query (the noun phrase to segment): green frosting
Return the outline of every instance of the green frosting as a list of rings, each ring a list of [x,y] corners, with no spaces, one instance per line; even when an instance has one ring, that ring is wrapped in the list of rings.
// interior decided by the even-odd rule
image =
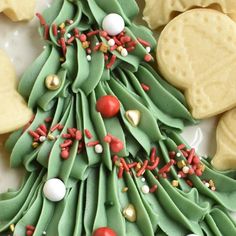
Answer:
[[[188,176],[194,187],[189,186],[184,179],[179,177],[177,166],[172,166],[167,178],[156,178],[160,168],[170,161],[169,152],[178,150],[177,146],[185,142],[179,135],[185,124],[195,124],[188,110],[184,97],[181,93],[162,79],[153,68],[143,60],[146,53],[145,47],[139,43],[127,57],[122,57],[117,50],[110,52],[118,57],[111,69],[106,69],[106,62],[102,51],[92,51],[90,63],[86,57],[86,51],[78,38],[68,46],[65,61],[61,63],[61,48],[53,32],[53,24],[59,25],[70,18],[74,22],[67,26],[63,37],[67,40],[67,35],[77,28],[82,34],[92,30],[100,29],[103,18],[110,13],[119,13],[126,23],[125,32],[135,41],[139,38],[149,42],[153,50],[155,46],[155,39],[147,28],[135,25],[132,21],[139,11],[135,0],[55,0],[52,6],[42,14],[50,28],[46,48],[24,74],[19,85],[19,91],[28,101],[29,107],[35,110],[35,118],[25,131],[19,130],[11,135],[6,145],[11,152],[11,167],[23,165],[27,172],[23,185],[17,193],[11,190],[0,195],[0,232],[7,230],[11,224],[15,224],[14,236],[25,236],[27,224],[35,226],[34,236],[41,236],[44,230],[50,236],[92,235],[94,230],[100,227],[110,227],[120,236],[146,236],[159,235],[182,236],[192,233],[202,236],[221,235],[227,236],[236,235],[236,225],[227,211],[236,211],[236,184],[234,172],[221,173],[214,170],[206,160],[201,161],[206,165],[202,176]],[[117,155],[125,158],[127,163],[138,162],[142,163],[149,158],[152,146],[157,148],[157,154],[161,160],[158,168],[144,173],[145,182],[137,176],[133,168],[130,174],[125,172],[122,178],[117,177],[118,168],[112,161],[113,154],[103,137],[110,133],[124,143],[124,148]],[[102,154],[96,153],[93,147],[85,146],[82,152],[77,151],[82,142],[74,139],[68,160],[61,159],[61,144],[64,140],[62,134],[66,134],[69,127],[83,131],[87,128],[93,136],[91,140],[83,134],[84,144],[98,139],[103,148]],[[46,180],[55,177],[59,178],[65,182],[67,190],[65,198],[58,203],[51,202],[45,198],[42,189]],[[54,130],[55,141],[47,139],[37,148],[32,148],[32,138],[27,131],[36,129],[49,117],[53,118],[47,125],[48,130],[58,123],[63,125],[62,130]],[[110,94],[116,96],[120,102],[120,111],[118,116],[105,120],[96,109],[96,102],[99,97]],[[44,83],[46,77],[51,74],[56,74],[61,80],[61,87],[55,91],[48,90]],[[141,120],[137,127],[132,126],[125,116],[126,110],[137,110],[141,112]],[[135,222],[129,222],[123,215],[122,211],[129,203],[135,207],[137,217]],[[140,190],[144,184],[158,187],[154,193],[145,194]],[[217,188],[214,192],[204,185],[203,180],[214,180]],[[92,37],[91,45],[95,46],[97,42],[107,43],[106,39],[98,35]],[[152,88],[148,91],[143,90],[141,83],[147,84]],[[178,188],[172,186],[171,180],[178,180],[179,184]],[[41,36],[45,34],[43,25],[40,29]],[[121,192],[124,187],[128,188],[128,192]],[[186,160],[182,154],[179,159]]]

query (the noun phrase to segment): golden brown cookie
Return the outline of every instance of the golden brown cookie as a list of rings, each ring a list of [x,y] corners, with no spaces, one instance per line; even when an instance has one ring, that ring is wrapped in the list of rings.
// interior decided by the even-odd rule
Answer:
[[[165,27],[160,36],[157,49],[157,59],[159,68],[164,78],[185,92],[186,98],[191,110],[193,117],[201,119],[216,115],[230,109],[236,105],[236,24],[226,15],[217,11],[208,9],[193,9],[182,14],[175,18]]]
[[[216,135],[217,149],[216,153],[212,161],[212,164],[216,169],[221,170],[230,170],[228,169],[235,170],[236,168],[236,108],[233,109],[225,113],[221,118],[218,124],[217,129]]]
[[[35,0],[0,0],[0,12],[2,12],[7,16],[13,21],[17,21],[28,20],[32,19],[34,15],[34,11],[36,2]]]
[[[29,121],[32,116],[32,112],[27,106],[24,100],[18,93],[16,90],[17,83],[16,78],[15,71],[7,55],[0,49],[0,112],[0,134],[6,133],[12,131],[25,125]]]
[[[204,7],[215,9],[220,11],[231,16],[235,19],[236,9],[236,0],[145,0],[146,4],[143,13],[143,18],[148,24],[151,29],[155,29],[165,25],[171,20],[179,14],[191,9],[198,7]]]

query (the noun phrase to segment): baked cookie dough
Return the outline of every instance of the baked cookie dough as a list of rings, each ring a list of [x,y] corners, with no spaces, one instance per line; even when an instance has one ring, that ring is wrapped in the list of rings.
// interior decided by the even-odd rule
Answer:
[[[35,0],[1,0],[0,3],[0,12],[2,12],[13,21],[17,21],[28,20],[32,19],[34,15],[34,11],[36,2]]]
[[[185,92],[186,98],[191,110],[193,117],[199,119],[210,117],[221,113],[232,108],[236,105],[236,26],[235,22],[226,15],[217,11],[209,9],[193,9],[182,14],[175,18],[165,27],[160,36],[157,49],[157,59],[159,68],[164,77],[171,83]]]
[[[32,116],[31,110],[27,108],[27,106],[24,100],[18,93],[16,89],[17,83],[15,71],[8,57],[4,51],[0,50],[0,112],[0,134],[6,133],[17,129],[25,125],[29,121]]]
[[[180,13],[184,12],[190,9],[198,7],[211,8],[222,12],[228,15],[234,19],[236,19],[236,0],[145,0],[146,4],[143,13],[143,18],[148,24],[151,29],[155,29],[165,25]]]
[[[220,120],[217,127],[216,139],[217,145],[217,150],[215,155],[212,161],[212,165],[217,169],[219,170],[223,170],[236,169],[236,138],[235,140],[236,134],[236,108],[234,108],[223,115]]]

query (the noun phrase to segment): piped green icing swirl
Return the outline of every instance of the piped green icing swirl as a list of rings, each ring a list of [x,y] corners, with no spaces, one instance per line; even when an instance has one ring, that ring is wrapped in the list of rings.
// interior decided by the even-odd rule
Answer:
[[[213,170],[207,161],[202,160],[206,167],[201,178],[194,175],[189,177],[193,184],[192,188],[179,176],[177,166],[172,166],[167,178],[156,178],[159,169],[144,172],[145,184],[152,186],[157,185],[157,192],[145,194],[140,190],[144,183],[132,169],[133,175],[125,173],[120,180],[117,175],[117,168],[112,161],[113,152],[103,138],[109,133],[123,141],[124,149],[117,154],[129,163],[136,161],[142,163],[149,158],[151,147],[157,147],[157,154],[161,159],[160,168],[170,161],[169,152],[178,150],[177,146],[185,142],[179,135],[185,124],[195,122],[188,111],[183,94],[164,81],[150,65],[142,61],[147,49],[138,43],[135,50],[126,57],[122,57],[117,51],[111,52],[117,56],[116,62],[111,69],[107,69],[103,53],[99,51],[93,52],[91,63],[86,58],[86,52],[78,38],[72,45],[67,46],[65,61],[61,63],[61,48],[53,34],[52,24],[58,25],[70,18],[74,22],[66,28],[65,37],[76,28],[82,33],[101,28],[103,17],[110,13],[119,13],[126,22],[125,32],[134,40],[141,38],[149,42],[153,49],[156,42],[149,30],[142,26],[135,25],[132,21],[139,11],[135,0],[98,0],[78,1],[56,0],[51,7],[42,14],[50,28],[46,48],[22,77],[18,90],[28,101],[29,106],[34,109],[36,116],[26,131],[20,130],[12,134],[7,143],[7,147],[11,150],[11,163],[13,167],[24,165],[28,173],[21,189],[17,192],[10,191],[0,195],[0,232],[6,230],[12,222],[16,224],[14,235],[25,235],[25,225],[36,225],[34,236],[41,236],[44,230],[49,236],[62,235],[92,235],[93,231],[100,227],[107,226],[115,230],[119,236],[158,235],[182,236],[192,232],[198,235],[232,235],[236,233],[235,223],[226,211],[236,211],[236,188],[235,173],[221,173]],[[103,147],[103,152],[99,154],[86,145],[83,152],[78,153],[78,148],[82,141],[74,140],[68,160],[60,159],[60,144],[64,141],[62,134],[72,127],[82,131],[88,129],[93,135],[92,140],[98,140]],[[59,203],[50,202],[43,196],[42,189],[45,180],[56,177],[62,179],[67,187],[66,197]],[[47,124],[49,130],[56,124],[62,124],[64,129],[54,131],[55,140],[48,139],[35,149],[32,148],[32,138],[27,131],[37,129],[50,116],[53,120]],[[105,119],[96,110],[96,102],[99,97],[107,94],[116,96],[120,102],[120,111],[117,117]],[[61,88],[55,91],[47,90],[44,84],[45,77],[54,73],[61,79]],[[126,110],[137,110],[141,112],[141,121],[137,127],[132,126],[125,117]],[[121,212],[130,202],[135,206],[137,218],[134,223],[127,221]],[[213,191],[206,187],[201,180],[214,179],[217,189]],[[106,43],[105,39],[96,34],[92,42],[93,46],[97,41]],[[148,84],[151,89],[145,92],[140,83]],[[171,180],[178,180],[179,188],[172,187]],[[83,133],[85,144],[91,140]],[[123,187],[128,187],[128,192],[122,193]],[[40,33],[44,35],[44,30],[41,26]],[[185,159],[183,155],[179,158]]]

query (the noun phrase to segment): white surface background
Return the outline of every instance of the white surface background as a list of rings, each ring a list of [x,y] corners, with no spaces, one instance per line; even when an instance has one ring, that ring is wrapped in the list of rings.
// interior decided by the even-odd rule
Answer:
[[[38,21],[36,17],[30,22],[18,23],[14,23],[1,14],[0,17],[0,30],[1,34],[0,41],[0,48],[6,50],[15,66],[17,74],[19,77],[23,72],[40,53],[43,49],[43,44],[38,35]],[[196,148],[199,154],[204,155],[208,154],[212,155],[215,151],[215,135],[216,119],[214,118],[208,120],[202,121],[200,125],[193,127],[187,127],[184,132],[183,135],[188,142],[192,146]],[[9,187],[14,188],[18,186],[20,182],[23,171],[22,169],[15,170],[9,169],[9,154],[3,149],[3,142],[7,136],[0,136],[0,192],[6,191]],[[49,6],[52,0],[38,0],[36,12],[41,12],[45,8]]]

